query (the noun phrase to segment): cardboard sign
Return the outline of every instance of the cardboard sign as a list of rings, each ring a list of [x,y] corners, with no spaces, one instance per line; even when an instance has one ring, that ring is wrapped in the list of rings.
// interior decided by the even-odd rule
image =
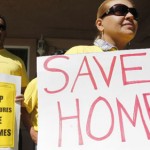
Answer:
[[[66,55],[43,57],[39,57],[37,61],[38,67],[38,71],[39,117],[38,148],[38,150],[48,149],[59,150],[101,150],[99,149],[108,150],[148,150],[150,146],[150,49],[144,49],[142,50],[131,50],[102,53],[79,54],[75,55]]]
[[[2,74],[0,72],[0,81],[1,85],[0,94],[0,132],[0,150],[18,150],[19,133],[20,121],[20,102],[15,102],[14,103],[15,99],[14,97],[17,95],[20,95],[21,91],[21,77],[12,75]],[[13,97],[13,101],[12,99]],[[14,108],[15,106],[15,110]]]
[[[14,141],[15,123],[15,105],[14,103],[16,92],[15,84],[6,83],[0,82],[0,142],[0,147],[14,147]]]

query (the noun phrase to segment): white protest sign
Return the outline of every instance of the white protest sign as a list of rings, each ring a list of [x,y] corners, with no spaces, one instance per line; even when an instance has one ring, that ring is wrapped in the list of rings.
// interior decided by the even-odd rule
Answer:
[[[18,150],[19,133],[20,121],[20,102],[16,102],[18,103],[15,103],[15,130],[14,141],[15,139],[14,143],[14,147],[10,147],[0,148],[0,150]],[[0,72],[0,82],[12,83],[15,84],[16,90],[16,95],[20,95],[21,93],[21,78],[20,76],[16,76],[12,75],[2,74]],[[0,136],[8,135],[6,131],[8,130],[6,129],[4,134],[3,131],[5,131],[0,129],[1,133],[0,131]],[[7,108],[2,108],[0,104],[0,108],[1,108],[0,110],[4,112],[5,112],[5,110],[9,109]],[[1,113],[3,112],[0,112],[0,114]]]
[[[37,61],[38,67],[38,75],[39,117],[38,150],[48,149],[57,150],[101,150],[99,149],[108,150],[148,150],[150,146],[150,49],[144,49],[142,50],[131,50],[102,53],[79,54],[73,55],[63,55],[55,56],[39,57]]]

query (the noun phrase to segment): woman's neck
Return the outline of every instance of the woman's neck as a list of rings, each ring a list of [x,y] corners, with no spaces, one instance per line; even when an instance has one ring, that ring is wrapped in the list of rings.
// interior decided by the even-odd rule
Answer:
[[[111,44],[118,48],[118,50],[123,50],[126,46],[129,41],[125,40],[127,39],[122,39],[122,37],[119,39],[113,39],[109,37],[102,37],[102,40],[106,41]]]

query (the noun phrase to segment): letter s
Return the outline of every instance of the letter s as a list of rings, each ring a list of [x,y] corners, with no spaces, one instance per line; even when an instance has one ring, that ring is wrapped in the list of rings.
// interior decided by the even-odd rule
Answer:
[[[65,78],[65,82],[63,86],[59,89],[52,91],[46,88],[43,89],[47,92],[47,93],[52,94],[59,92],[65,89],[69,81],[69,77],[67,73],[63,70],[56,68],[49,68],[48,65],[52,60],[63,58],[61,59],[68,59],[70,58],[64,55],[56,55],[58,56],[49,57],[44,63],[44,68],[49,71],[52,72],[60,72]]]

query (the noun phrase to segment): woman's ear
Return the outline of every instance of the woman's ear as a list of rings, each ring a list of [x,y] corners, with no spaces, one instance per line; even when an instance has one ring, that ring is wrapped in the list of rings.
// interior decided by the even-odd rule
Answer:
[[[104,28],[102,24],[102,21],[104,21],[100,18],[98,18],[95,23],[97,28],[100,32],[103,32]]]

